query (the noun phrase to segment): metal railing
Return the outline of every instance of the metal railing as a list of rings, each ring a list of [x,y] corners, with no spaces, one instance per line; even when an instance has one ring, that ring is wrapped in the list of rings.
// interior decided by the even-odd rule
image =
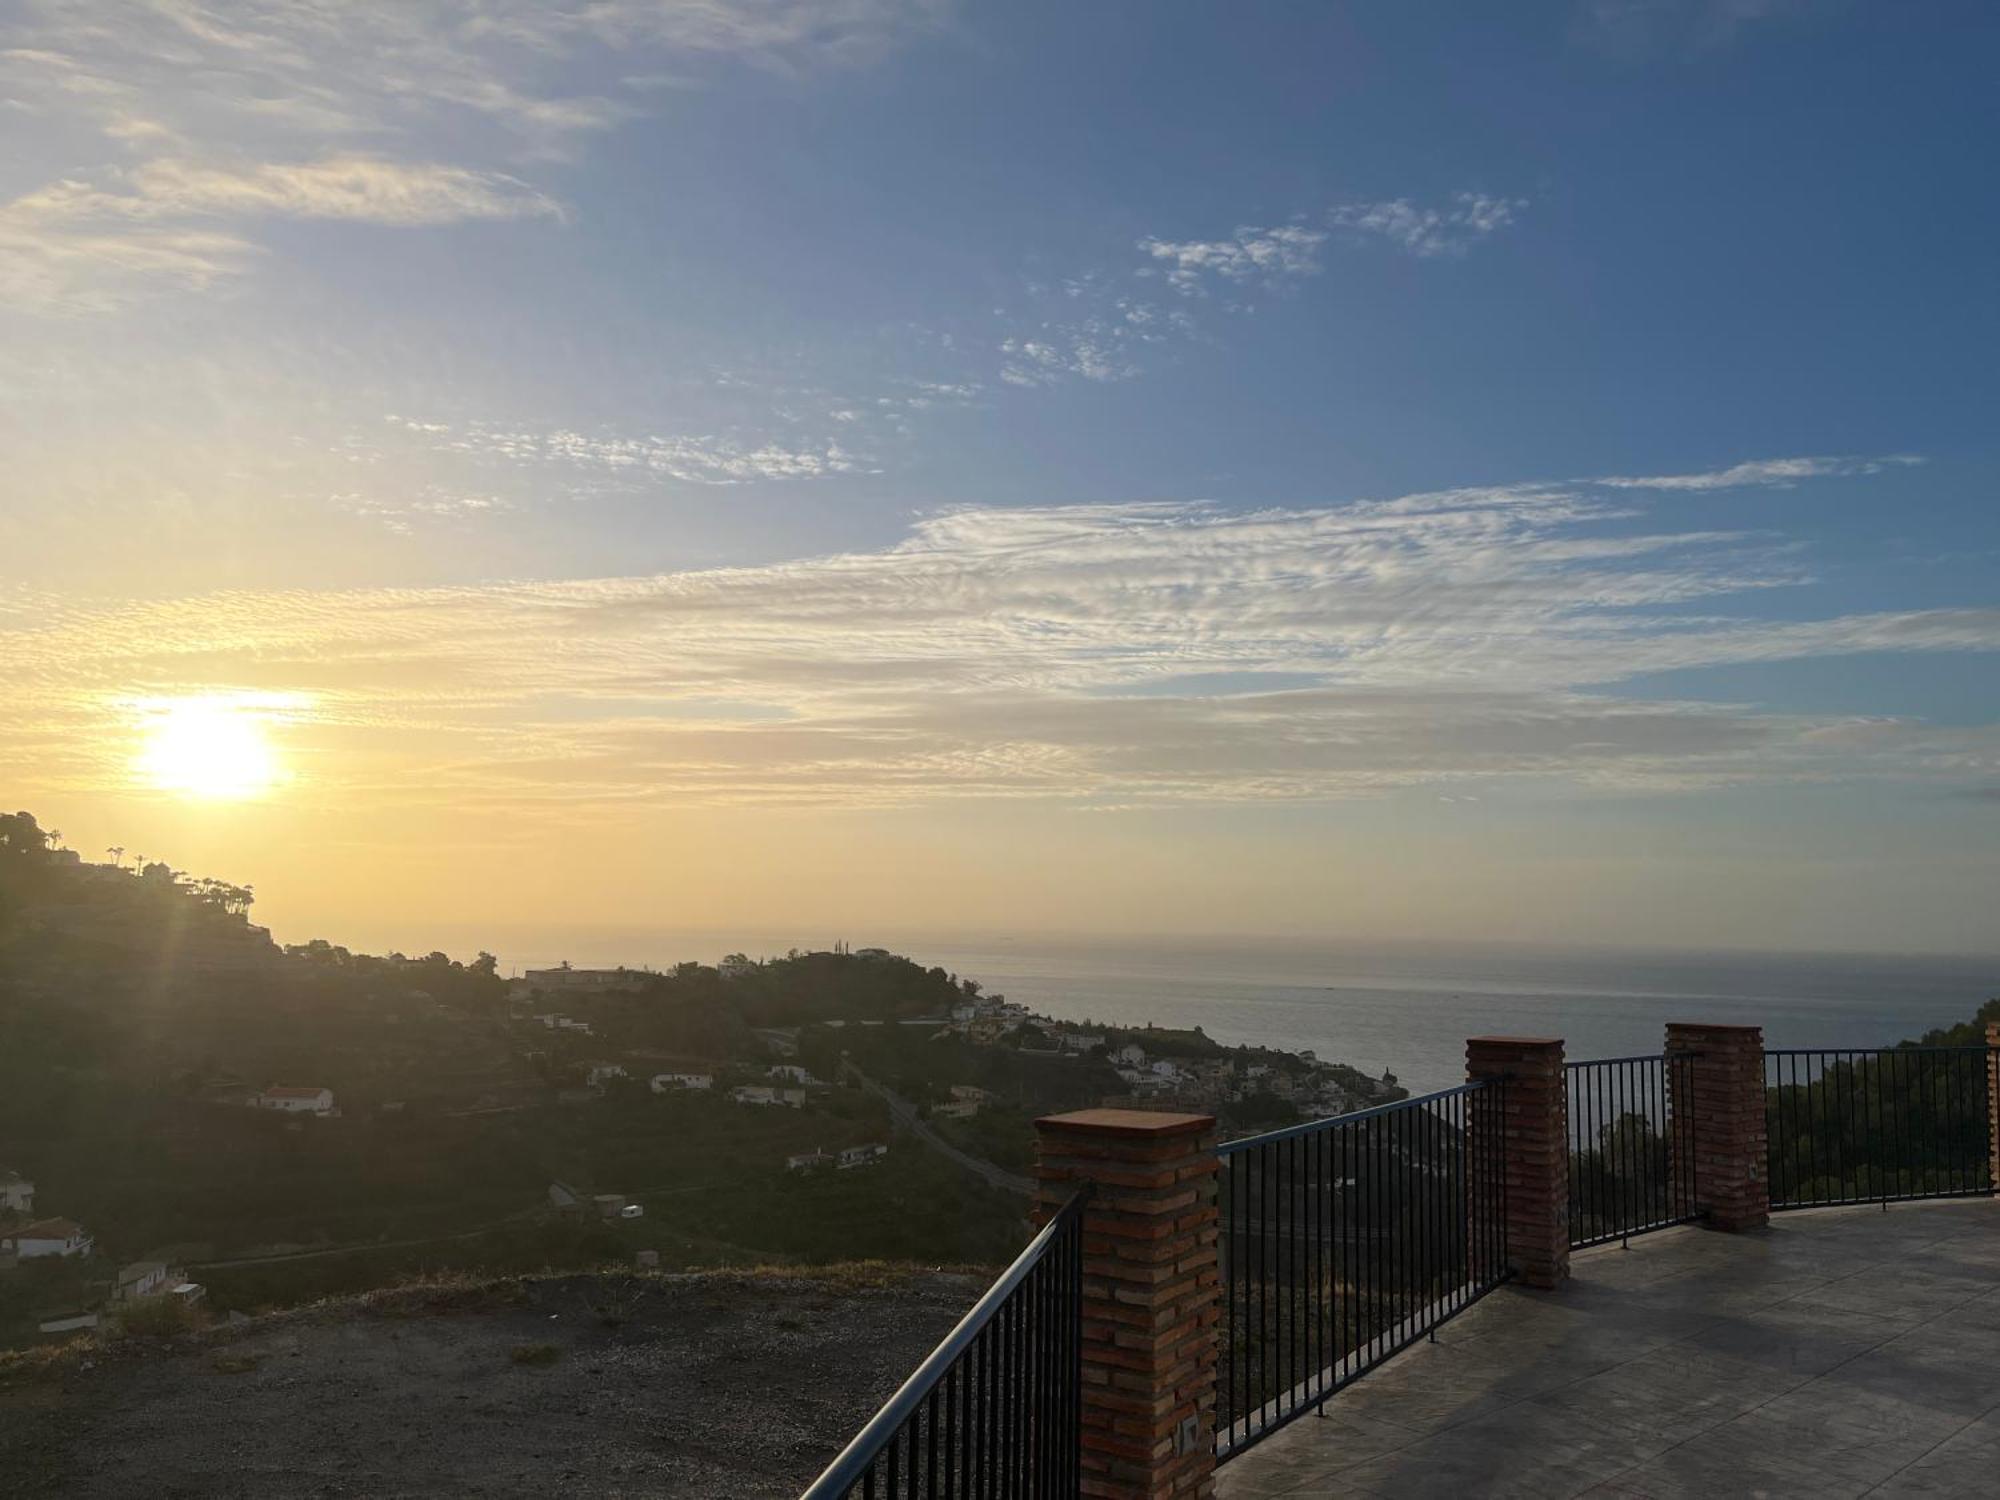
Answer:
[[[933,1352],[802,1495],[800,1500],[842,1500],[846,1497],[970,1500],[1071,1500],[1080,1493],[1083,1208],[1087,1186],[1064,1205]]]
[[[1570,1245],[1575,1249],[1692,1221],[1696,1216],[1696,1157],[1693,1130],[1693,1054],[1685,1052],[1572,1062],[1567,1065]]]
[[[1220,1148],[1223,1331],[1217,1398],[1217,1458],[1226,1460],[1310,1409],[1498,1286],[1507,1276],[1502,1121],[1506,1085],[1493,1080],[1223,1144]]]
[[[1765,1050],[1769,1204],[1780,1209],[1989,1194],[1995,1189],[1990,1170],[1990,1107],[2000,1052],[1976,1046]]]

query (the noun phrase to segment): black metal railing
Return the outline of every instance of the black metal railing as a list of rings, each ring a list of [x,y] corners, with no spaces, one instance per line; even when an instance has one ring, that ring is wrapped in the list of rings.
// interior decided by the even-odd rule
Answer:
[[[1080,1487],[1082,1306],[1082,1212],[1087,1186],[1064,1205],[950,1333],[800,1498],[806,1500],[876,1499],[941,1500],[1072,1500]]]
[[[1765,1072],[1770,1204],[1775,1209],[1980,1195],[1995,1191],[1990,1168],[1990,1104],[2000,1052],[1974,1046],[1823,1050],[1795,1049],[1765,1050]]]
[[[1228,1143],[1220,1147],[1223,1330],[1218,1386],[1217,1457],[1227,1460],[1434,1329],[1505,1279],[1507,1261],[1502,1129],[1505,1083],[1492,1080]]]
[[[1570,1245],[1579,1249],[1694,1220],[1696,1214],[1693,1085],[1694,1054],[1685,1052],[1572,1062],[1567,1065],[1567,1108]]]

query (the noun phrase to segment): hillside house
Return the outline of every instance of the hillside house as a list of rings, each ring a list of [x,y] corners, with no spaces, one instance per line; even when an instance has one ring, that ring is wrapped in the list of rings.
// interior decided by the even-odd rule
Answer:
[[[34,1196],[34,1183],[11,1169],[0,1168],[0,1211],[15,1214],[26,1215],[32,1213]]]
[[[74,1257],[91,1255],[95,1241],[86,1230],[72,1221],[61,1218],[50,1218],[34,1222],[0,1235],[0,1250],[10,1250],[21,1260],[49,1257]]]
[[[1060,1033],[1060,1044],[1064,1052],[1075,1054],[1086,1054],[1105,1044],[1107,1038],[1102,1034],[1067,1031]]]
[[[980,1102],[975,1099],[953,1101],[932,1106],[930,1113],[933,1118],[950,1119],[961,1119],[975,1117],[980,1108]]]
[[[740,1085],[730,1089],[730,1098],[734,1103],[763,1107],[780,1107],[803,1108],[807,1097],[804,1089],[790,1088],[778,1088],[767,1085]]]
[[[1120,1067],[1143,1068],[1147,1062],[1147,1055],[1142,1047],[1135,1043],[1127,1042],[1112,1050],[1109,1056],[1112,1063]]]
[[[591,1201],[600,1218],[609,1220],[613,1219],[634,1220],[644,1217],[643,1205],[632,1202],[624,1195],[607,1193],[594,1195]]]
[[[963,1102],[985,1102],[995,1097],[992,1092],[979,1086],[961,1083],[950,1085],[949,1092],[954,1101]]]
[[[587,1086],[595,1088],[613,1079],[623,1079],[628,1076],[626,1070],[622,1064],[607,1062],[599,1062],[588,1065]]]
[[[701,1073],[661,1073],[653,1076],[650,1081],[651,1091],[656,1094],[686,1091],[707,1091],[713,1088],[714,1080],[712,1075]]]
[[[813,1076],[806,1067],[794,1064],[780,1064],[769,1067],[766,1071],[766,1077],[777,1082],[788,1083],[799,1086],[825,1086],[823,1081]]]
[[[524,970],[523,979],[529,987],[550,992],[593,993],[606,993],[639,989],[651,976],[650,971],[629,969],[622,967],[611,969],[578,969],[565,963],[555,968]]]
[[[286,1113],[324,1116],[334,1113],[334,1096],[331,1090],[322,1086],[304,1086],[274,1085],[259,1092],[254,1101],[256,1108]]]
[[[888,1145],[880,1143],[867,1143],[843,1148],[839,1151],[836,1161],[837,1170],[845,1170],[874,1164],[888,1155]]]
[[[119,1270],[113,1299],[120,1302],[131,1302],[166,1292],[182,1279],[163,1262],[149,1260],[130,1263]]]
[[[815,1149],[809,1152],[791,1154],[786,1159],[786,1169],[792,1172],[807,1173],[831,1162],[834,1158],[823,1151]]]

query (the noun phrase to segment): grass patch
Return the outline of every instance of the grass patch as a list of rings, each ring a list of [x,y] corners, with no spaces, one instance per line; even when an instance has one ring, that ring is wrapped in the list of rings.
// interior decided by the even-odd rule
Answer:
[[[212,1368],[219,1373],[229,1375],[247,1374],[257,1369],[261,1361],[261,1357],[253,1354],[235,1353],[218,1353],[212,1361]]]
[[[513,1364],[523,1366],[546,1366],[557,1362],[561,1357],[562,1351],[558,1345],[544,1342],[516,1345],[510,1350],[509,1357]]]

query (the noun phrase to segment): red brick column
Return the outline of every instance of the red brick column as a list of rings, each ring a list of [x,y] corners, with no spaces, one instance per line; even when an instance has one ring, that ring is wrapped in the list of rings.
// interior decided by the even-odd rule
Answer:
[[[1083,1219],[1083,1495],[1108,1500],[1159,1500],[1212,1496],[1219,1275],[1216,1137],[1213,1116],[1092,1108],[1037,1120],[1037,1219],[1045,1219],[1085,1181],[1094,1185]]]
[[[2000,1188],[2000,1022],[1988,1022],[1986,1028],[1986,1045],[1988,1049],[1986,1061],[1988,1109],[1989,1182]]]
[[[1551,1290],[1569,1276],[1569,1154],[1567,1136],[1567,1084],[1561,1039],[1481,1037],[1467,1041],[1467,1080],[1505,1079],[1504,1103],[1498,1114],[1504,1177],[1506,1238],[1509,1264],[1522,1285]]]
[[[1764,1226],[1768,1219],[1768,1157],[1764,1052],[1761,1027],[1669,1022],[1665,1035],[1666,1051],[1696,1054],[1686,1068],[1677,1069],[1670,1107],[1674,1118],[1688,1120],[1693,1150],[1695,1206],[1710,1227],[1732,1232]]]

